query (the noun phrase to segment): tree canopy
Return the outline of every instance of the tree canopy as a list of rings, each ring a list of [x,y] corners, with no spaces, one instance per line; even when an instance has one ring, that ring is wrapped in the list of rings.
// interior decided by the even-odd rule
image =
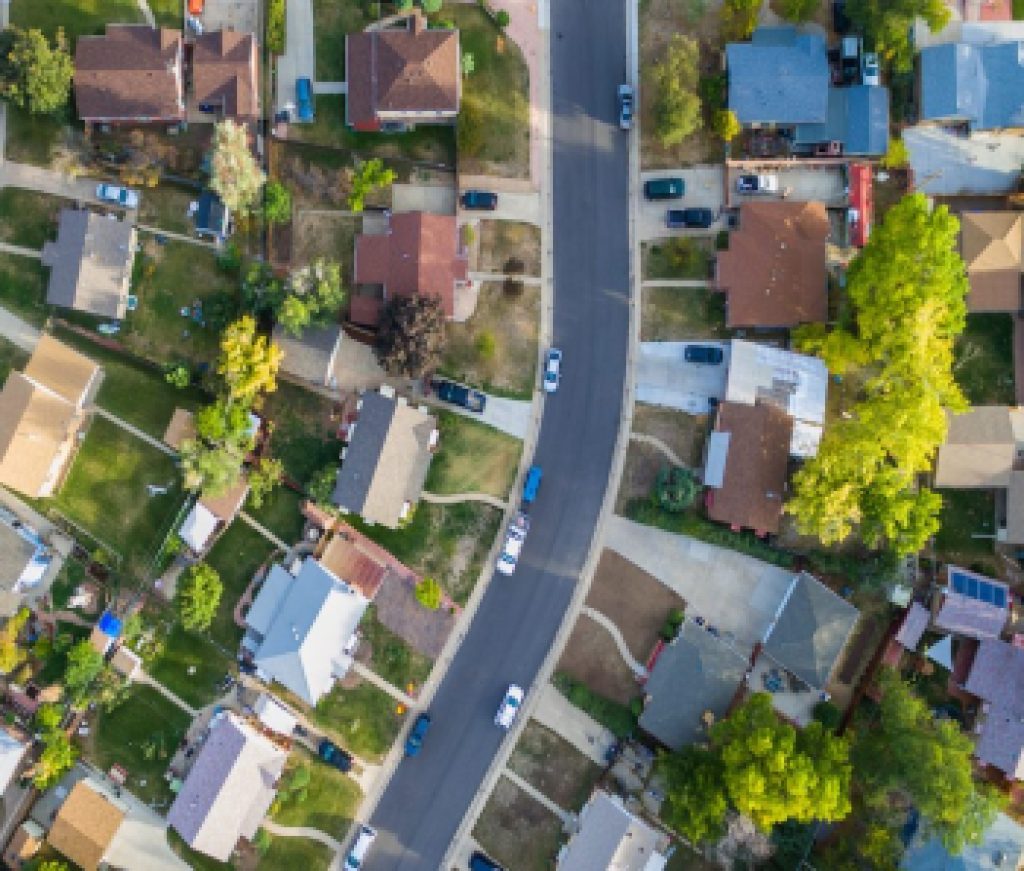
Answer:
[[[72,647],[68,653],[63,683],[72,705],[81,708],[91,700],[91,691],[94,683],[104,668],[103,656],[93,646],[87,638]]]
[[[214,135],[210,186],[230,210],[243,214],[247,212],[258,202],[266,177],[250,149],[248,128],[229,119],[218,123],[214,130]]]
[[[666,755],[659,763],[658,770],[666,783],[666,796],[661,816],[665,823],[695,844],[717,839],[722,833],[728,805],[723,778],[723,763],[718,755],[696,747],[685,747],[679,752]]]
[[[949,22],[950,12],[943,0],[846,0],[846,14],[863,32],[869,46],[873,46],[883,60],[890,64],[899,72],[908,72],[913,68],[914,47],[911,40],[911,31],[916,18],[922,18],[932,32],[940,30]]]
[[[30,615],[30,611],[26,608],[22,608],[0,628],[0,671],[8,675],[27,659],[27,653],[18,643],[18,637]]]
[[[698,75],[699,45],[695,39],[679,34],[674,34],[660,63],[656,64],[651,73],[655,91],[656,134],[664,147],[676,146],[684,139],[701,128],[701,100],[697,93]]]
[[[788,21],[800,23],[810,20],[821,6],[820,0],[782,0],[782,16]]]
[[[59,730],[55,729],[47,732],[43,738],[44,749],[32,769],[32,778],[33,784],[37,789],[44,790],[57,783],[74,764],[78,756],[78,751],[70,742],[66,734]]]
[[[748,39],[756,27],[762,4],[760,0],[725,0],[721,14],[721,26],[722,34],[726,41],[732,41]]]
[[[208,629],[217,611],[223,590],[223,586],[217,571],[206,563],[199,563],[190,567],[182,576],[178,584],[176,595],[176,602],[182,624],[189,631],[204,631]]]
[[[257,509],[261,508],[267,497],[278,485],[283,478],[284,468],[281,460],[269,457],[262,457],[249,471],[247,477],[249,488],[249,499],[253,507]]]
[[[63,30],[58,28],[53,46],[40,30],[13,28],[0,34],[0,79],[4,97],[32,114],[45,114],[57,112],[67,106],[75,66],[68,51]]]
[[[279,347],[258,331],[255,319],[246,315],[228,326],[222,335],[220,344],[221,352],[216,370],[224,378],[230,402],[250,406],[260,394],[276,391],[276,377],[283,354]]]
[[[377,352],[382,364],[389,374],[418,379],[435,369],[439,361],[444,340],[445,318],[440,299],[432,295],[417,294],[410,296],[394,296],[388,303],[383,312],[378,332]]]
[[[292,196],[288,188],[278,180],[274,179],[268,181],[264,189],[264,214],[269,223],[280,224],[286,223],[291,220],[292,204]]]
[[[368,195],[375,190],[388,187],[395,181],[396,173],[390,168],[385,166],[383,160],[379,158],[374,158],[358,162],[353,172],[351,182],[351,188],[348,199],[349,209],[354,212],[362,212],[365,206],[365,200]]]
[[[321,259],[294,272],[289,277],[286,288],[287,294],[277,312],[278,323],[292,335],[299,336],[305,327],[311,324],[322,325],[336,322],[336,316],[346,297],[346,291],[342,284],[340,267],[338,263]]]

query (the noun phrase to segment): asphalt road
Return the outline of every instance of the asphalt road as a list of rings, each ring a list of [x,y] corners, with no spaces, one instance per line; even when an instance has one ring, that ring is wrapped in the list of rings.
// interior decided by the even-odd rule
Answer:
[[[588,554],[609,475],[620,418],[628,338],[629,257],[628,216],[628,140],[617,126],[616,90],[626,71],[627,23],[624,0],[559,0],[552,4],[552,90],[554,153],[554,341],[564,352],[561,389],[547,401],[535,459],[545,470],[540,495],[531,510],[531,529],[515,576],[495,576],[430,709],[434,722],[419,756],[401,762],[370,823],[380,832],[365,867],[371,871],[436,871],[505,734],[492,721],[508,683],[532,684],[562,620]]]

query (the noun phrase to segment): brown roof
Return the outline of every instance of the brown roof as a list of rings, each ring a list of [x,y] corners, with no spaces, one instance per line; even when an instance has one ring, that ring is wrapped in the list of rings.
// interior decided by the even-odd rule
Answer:
[[[715,431],[729,433],[729,443],[722,487],[708,490],[708,514],[712,519],[733,526],[752,529],[760,533],[778,533],[786,485],[789,452],[793,423],[792,419],[778,408],[765,404],[750,406],[725,402],[719,406]]]
[[[461,246],[456,217],[418,212],[410,212],[390,216],[388,233],[377,235],[358,235],[355,246],[355,280],[356,284],[383,285],[386,297],[428,294],[440,297],[446,317],[453,317],[456,282],[465,282],[468,276],[468,255]],[[365,319],[356,322],[372,325]],[[366,317],[369,313],[360,311],[361,316]],[[352,320],[358,320],[352,310]]]
[[[389,572],[417,580],[416,574],[399,561],[387,551],[343,521],[338,521],[334,532],[317,560],[336,576],[358,590],[367,598],[372,600]]]
[[[1021,277],[1024,272],[1024,214],[1017,212],[995,211],[991,212],[966,212],[961,215],[961,252],[968,274],[970,289],[967,300],[969,310],[973,312],[1017,312],[1021,307]]]
[[[211,103],[217,106],[224,117],[246,120],[256,119],[259,115],[258,55],[256,41],[253,35],[229,30],[222,30],[197,37],[195,44],[192,69],[193,93],[197,103]]]
[[[1005,487],[1009,482],[1016,454],[1015,437],[1009,408],[1005,406],[978,406],[958,415],[947,411],[948,430],[945,442],[939,446],[934,483],[938,487]]]
[[[47,334],[43,334],[40,339],[24,371],[27,377],[57,394],[62,398],[76,405],[80,405],[89,400],[87,394],[94,385],[99,366],[95,362],[55,339]]]
[[[108,24],[104,36],[80,36],[76,44],[74,81],[76,104],[82,120],[180,120],[183,116],[182,40],[180,31],[139,25]]]
[[[96,870],[126,814],[84,780],[76,784],[59,810],[48,835],[48,841],[57,850],[86,871]]]
[[[414,121],[420,113],[437,113],[452,118],[458,113],[461,84],[459,34],[457,30],[426,28],[424,18],[417,12],[411,16],[405,29],[376,30],[350,34],[346,38],[346,78],[348,85],[346,104],[346,122],[355,127],[374,128],[380,121],[401,120],[404,116]]]
[[[739,227],[730,234],[728,250],[718,254],[717,287],[727,294],[728,327],[790,327],[805,323],[823,322],[827,315],[826,242],[831,234],[824,204],[819,202],[804,203],[776,201],[743,203],[740,210]]]
[[[175,450],[179,450],[183,441],[195,438],[197,433],[193,413],[183,408],[176,408],[163,436],[163,442]]]
[[[198,501],[220,520],[226,524],[230,524],[241,509],[249,492],[249,484],[243,475],[237,484],[222,494],[216,497],[201,495]]]

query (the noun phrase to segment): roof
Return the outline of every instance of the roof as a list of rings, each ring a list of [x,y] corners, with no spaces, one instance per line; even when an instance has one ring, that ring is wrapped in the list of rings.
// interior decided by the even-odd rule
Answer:
[[[627,810],[619,797],[597,790],[581,811],[578,820],[578,829],[567,844],[559,858],[558,867],[561,871],[596,871],[601,868],[610,871],[662,871],[668,860],[659,850],[668,839]]]
[[[96,871],[125,816],[125,811],[96,789],[86,779],[77,782],[57,813],[47,837],[51,846],[86,871]]]
[[[1003,813],[999,813],[979,844],[965,845],[961,853],[954,856],[945,850],[939,837],[932,837],[927,840],[919,839],[910,845],[903,855],[900,866],[903,871],[1010,871],[1019,867],[1024,859],[1024,827]]]
[[[724,476],[728,454],[730,438],[730,434],[726,432],[713,431],[708,436],[706,444],[706,454],[703,475],[703,483],[708,487],[721,488],[724,482]]]
[[[80,406],[86,403],[90,389],[94,387],[100,368],[98,364],[47,334],[42,334],[24,372],[29,379],[70,403]]]
[[[749,663],[746,657],[713,633],[687,618],[683,624],[677,637],[660,652],[645,687],[646,700],[639,722],[642,729],[673,750],[707,739],[703,716],[707,710],[713,714],[716,721],[724,717],[741,683]]]
[[[355,244],[354,280],[356,284],[383,285],[386,298],[422,294],[440,297],[446,317],[451,318],[454,313],[455,282],[465,282],[468,277],[468,254],[462,246],[455,216],[430,214],[421,211],[390,215],[388,232],[380,235],[358,235]],[[350,315],[355,319],[360,313],[353,308]],[[375,319],[372,323],[359,321],[369,326],[377,325]],[[379,307],[372,313],[379,317]]]
[[[1024,272],[1024,214],[1019,212],[994,211],[990,212],[965,212],[960,215],[961,227],[960,246],[969,281],[968,307],[971,312],[984,312],[988,311],[1017,313],[1022,308],[1021,277]]]
[[[950,43],[926,47],[920,52],[921,120],[967,120],[975,130],[994,130],[1024,126],[1024,41],[1007,41],[987,44]]]
[[[183,441],[196,438],[197,433],[193,413],[183,408],[176,408],[163,436],[163,442],[175,450],[180,450]]]
[[[60,212],[57,240],[45,242],[41,256],[42,262],[51,268],[46,303],[106,318],[123,319],[126,313],[136,242],[136,231],[133,225],[125,221],[115,219],[113,215],[101,215],[86,210],[64,209]]]
[[[719,406],[715,428],[715,432],[728,432],[730,436],[724,473],[720,487],[708,491],[708,514],[712,519],[733,526],[752,529],[762,534],[778,532],[786,483],[793,422],[785,413],[768,404],[746,405],[725,402]]]
[[[416,577],[414,573],[373,542],[346,524],[339,524],[339,530],[332,535],[323,551],[318,558],[321,564],[335,575],[360,592],[368,599],[373,599],[389,572],[394,571],[406,577]]]
[[[1024,545],[1024,471],[1015,471],[1011,473],[1006,493],[1006,516],[1005,543],[1013,545]]]
[[[314,326],[305,328],[299,338],[280,327],[275,328],[273,339],[283,353],[281,368],[283,372],[295,378],[322,386],[329,386],[335,359],[343,338],[341,325],[334,324],[326,326]]]
[[[253,708],[254,713],[265,726],[273,731],[286,737],[291,735],[298,720],[281,702],[268,693],[262,693]]]
[[[935,475],[935,487],[1004,487],[1009,483],[1016,452],[1016,445],[1010,409],[1005,406],[976,406],[964,413],[958,414],[947,411],[948,428],[945,442],[939,447]]]
[[[727,324],[730,328],[745,327],[791,327],[799,324],[824,322],[827,315],[826,245],[830,231],[825,205],[819,202],[762,201],[743,203],[740,208],[739,227],[730,233],[728,250],[718,253],[716,286],[727,294]]]
[[[459,107],[461,80],[459,34],[457,30],[426,27],[425,20],[418,12],[408,18],[404,29],[380,29],[348,34],[346,38],[346,78],[348,85],[346,104],[346,122],[353,127],[372,127],[382,120],[399,120],[404,116],[440,113],[446,116],[455,116]]]
[[[904,648],[908,650],[915,650],[928,626],[931,618],[931,612],[918,602],[913,602],[911,606],[906,612],[902,623],[895,637],[896,641]]]
[[[231,712],[223,712],[215,717],[205,741],[183,785],[167,815],[167,821],[191,847],[222,862],[227,861],[240,836],[251,840],[275,797],[275,786],[287,759],[287,752]]]
[[[236,484],[220,495],[215,497],[204,494],[199,497],[197,504],[201,505],[223,523],[230,524],[241,510],[249,493],[249,484],[244,474]]]
[[[259,64],[256,40],[252,34],[221,30],[200,35],[195,38],[192,63],[192,88],[196,103],[214,104],[222,117],[253,121],[259,116]]]
[[[363,595],[337,578],[311,557],[307,557],[297,577],[286,586],[277,601],[277,606],[254,656],[257,667],[309,704],[314,706],[333,686],[335,678],[344,675],[352,661],[343,650],[356,630],[369,603]]]
[[[826,48],[823,38],[816,33],[800,33],[793,27],[755,29],[750,43],[729,43],[726,48],[728,76],[728,105],[742,124],[765,123],[785,124],[806,123],[821,123],[826,120],[829,72]]]
[[[202,192],[197,202],[197,208],[192,218],[197,232],[219,236],[223,236],[227,234],[229,218],[229,211],[216,193],[208,190]]]
[[[1005,584],[974,572],[951,565],[946,568],[949,584],[942,592],[942,601],[934,622],[938,629],[975,638],[995,638],[1000,635],[1009,617],[1009,591]],[[984,590],[986,595],[979,594],[979,589]]]
[[[764,645],[764,652],[790,673],[815,689],[824,689],[839,657],[859,617],[858,609],[807,573],[801,572],[795,576],[773,624],[767,630]]]
[[[252,604],[246,614],[245,619],[246,625],[261,636],[265,636],[293,580],[293,576],[280,565],[274,564],[270,568]]]
[[[418,501],[428,471],[431,458],[431,441],[436,428],[435,418],[399,400],[374,392],[366,392],[362,398],[362,406],[345,454],[331,501],[346,511],[358,513],[367,521],[395,528],[403,515],[406,503]]]
[[[855,85],[847,87],[828,87],[826,117],[822,122],[798,124],[795,130],[794,143],[808,145],[832,141],[842,141],[844,154],[876,156],[885,154],[888,144],[889,116],[889,90],[883,86]]]
[[[74,81],[75,99],[79,115],[84,120],[145,120],[180,119],[184,116],[181,31],[141,25],[107,24],[105,35],[79,37],[76,44]]]
[[[997,768],[1015,779],[1024,779],[1024,650],[995,638],[984,638],[980,642],[964,687],[966,691],[987,703],[987,711],[982,714],[981,731],[975,747],[975,754],[979,761]]]
[[[198,553],[204,549],[217,528],[219,521],[218,517],[201,503],[197,501],[189,512],[178,531],[179,536],[182,540],[193,552]]]
[[[30,746],[30,742],[19,739],[5,728],[0,728],[0,795],[4,794],[11,783],[19,773],[25,756]]]
[[[37,553],[37,545],[21,534],[14,528],[0,520],[0,590],[13,591]]]

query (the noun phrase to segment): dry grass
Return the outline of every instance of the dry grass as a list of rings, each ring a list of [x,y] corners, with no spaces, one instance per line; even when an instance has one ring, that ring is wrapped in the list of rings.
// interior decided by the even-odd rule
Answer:
[[[439,447],[433,459],[425,486],[426,491],[441,494],[486,493],[505,500],[508,495],[518,467],[522,444],[520,440],[485,424],[451,412],[437,411],[440,432]]]
[[[596,782],[602,773],[602,769],[560,736],[535,721],[530,721],[524,730],[507,766],[563,809],[577,813],[589,797]]]
[[[342,280],[345,286],[351,286],[353,278],[354,238],[361,231],[362,219],[342,214],[331,214],[322,211],[297,211],[292,227],[292,268],[300,268],[320,258],[338,262],[342,269]]]
[[[730,336],[725,324],[725,295],[706,288],[647,287],[642,290],[641,341],[676,341],[696,339],[721,339]]]
[[[655,446],[631,441],[628,445],[626,457],[615,507],[617,513],[623,513],[628,503],[636,499],[647,498],[650,494],[655,482],[658,471],[666,462],[664,455]],[[641,407],[638,403],[637,408]]]
[[[658,438],[674,451],[680,460],[688,466],[697,467],[702,463],[704,447],[710,422],[707,415],[692,415],[680,411],[637,403],[634,409],[633,424],[633,432],[654,436]],[[668,458],[663,456],[665,464],[669,463]]]
[[[514,273],[538,277],[541,270],[541,233],[539,228],[531,224],[522,222],[481,220],[479,226],[479,252],[477,260],[477,270],[483,272]]]
[[[567,675],[583,684],[594,693],[627,706],[632,699],[641,694],[641,690],[632,671],[623,661],[611,636],[606,629],[585,615],[581,615],[573,629],[568,643],[557,666],[557,671]]]
[[[473,837],[489,855],[511,871],[550,871],[561,840],[562,821],[505,777],[501,776],[473,830]]]

